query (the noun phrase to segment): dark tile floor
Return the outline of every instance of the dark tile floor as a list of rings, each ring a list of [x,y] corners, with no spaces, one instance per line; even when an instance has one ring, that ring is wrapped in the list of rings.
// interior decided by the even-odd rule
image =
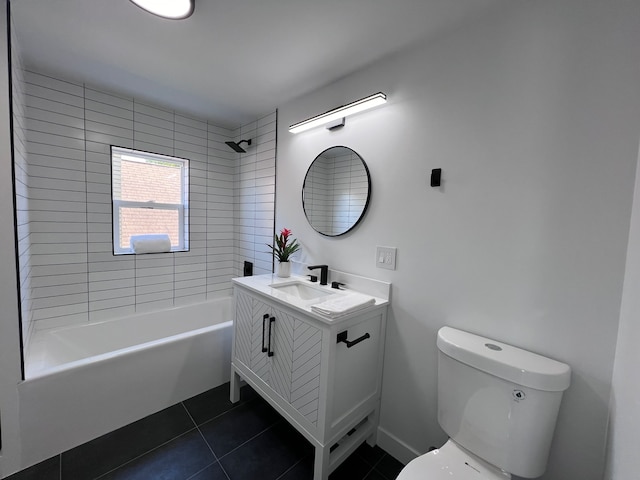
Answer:
[[[225,384],[68,451],[9,477],[10,480],[73,480],[96,479],[157,480],[313,480],[313,447],[273,409],[249,387],[243,387],[240,403],[234,405],[229,402],[229,384]],[[403,465],[379,448],[363,444],[330,476],[330,480],[395,480]]]

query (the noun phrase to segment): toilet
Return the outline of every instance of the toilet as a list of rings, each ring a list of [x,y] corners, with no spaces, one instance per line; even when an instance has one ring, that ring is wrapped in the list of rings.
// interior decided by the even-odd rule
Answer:
[[[527,478],[537,478],[545,472],[558,412],[564,391],[570,385],[570,367],[563,363],[496,341],[449,327],[439,329],[437,338],[438,354],[438,422],[450,439],[443,446],[408,462],[396,480],[505,480],[514,475]]]

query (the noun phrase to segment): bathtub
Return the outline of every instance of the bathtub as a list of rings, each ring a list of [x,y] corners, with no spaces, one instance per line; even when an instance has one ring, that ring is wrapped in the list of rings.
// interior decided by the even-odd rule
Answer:
[[[19,385],[22,463],[26,466],[50,457],[219,385],[229,380],[232,330],[231,297],[154,312],[133,315],[125,318],[36,332],[31,342],[25,367],[27,379]]]

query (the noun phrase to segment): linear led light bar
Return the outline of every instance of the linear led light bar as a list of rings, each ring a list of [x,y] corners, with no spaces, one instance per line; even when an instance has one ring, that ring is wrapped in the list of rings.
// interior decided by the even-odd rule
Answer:
[[[386,103],[387,99],[386,94],[379,92],[375,94],[329,111],[290,126],[289,131],[295,134],[320,126],[333,121]]]

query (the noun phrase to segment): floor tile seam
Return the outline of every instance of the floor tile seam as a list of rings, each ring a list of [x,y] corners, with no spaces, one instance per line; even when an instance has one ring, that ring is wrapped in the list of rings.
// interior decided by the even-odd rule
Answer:
[[[384,479],[387,476],[383,475],[373,467],[371,467],[365,474],[362,478],[363,480],[367,480],[371,474],[375,471],[380,474]]]
[[[184,409],[194,426],[195,427],[197,428],[198,427],[197,423],[193,417],[191,413],[185,404],[184,402],[185,401],[181,402],[180,403]]]
[[[193,423],[198,427],[204,426],[206,424],[223,416],[228,413],[229,413],[242,406],[248,405],[258,399],[252,399],[245,401],[240,401],[235,404],[231,408],[212,417],[205,420],[198,424],[192,416]]]
[[[372,472],[376,471],[379,474],[384,478],[387,479],[387,476],[383,474],[376,468],[381,462],[387,454],[385,452],[376,462],[370,462],[366,460],[363,456],[358,453],[356,455],[370,468],[362,478],[365,480],[370,476]]]
[[[200,429],[200,427],[196,427],[197,430],[204,442],[207,447],[211,452],[218,463],[220,459],[213,449]]]
[[[212,466],[216,464],[218,464],[223,471],[227,479],[227,480],[231,480],[230,479],[226,472],[222,467],[222,466],[217,459],[213,462],[204,467],[200,470],[196,472],[192,475],[185,479],[186,480],[190,480],[197,477],[198,475],[206,470]]]
[[[369,458],[357,451],[354,452],[354,453],[356,457],[363,461],[366,465],[373,467],[371,468],[376,468],[383,458],[384,458],[385,454],[382,454],[379,459],[372,461]]]
[[[395,480],[397,477],[397,475],[393,477],[390,477],[381,471],[377,469],[374,469],[374,471],[378,473],[380,476],[381,477],[386,480]]]
[[[285,476],[287,474],[299,464],[305,460],[306,460],[307,456],[303,456],[284,472],[274,480],[279,480]],[[307,455],[310,456],[312,455]]]
[[[377,468],[377,467],[388,454],[386,453],[387,452],[383,453],[377,461],[373,462],[372,466],[373,466],[374,469]],[[384,474],[383,477],[387,478]],[[367,463],[369,463],[368,461]]]
[[[252,437],[242,443],[223,455],[218,458],[222,466],[222,460],[226,457],[255,439],[261,435],[274,427],[278,424],[284,420],[276,420],[276,421],[256,434]]]
[[[393,458],[391,459],[395,458],[385,452],[381,457],[375,464],[374,469],[380,476],[387,480],[395,480],[397,477],[397,475],[391,478],[386,474],[379,469],[378,468],[378,467],[386,457]]]
[[[155,446],[145,451],[133,458],[128,460],[113,468],[106,472],[105,472],[94,478],[100,478],[114,471],[130,462],[135,460],[153,451],[162,446],[167,444],[184,435],[193,431],[197,427],[194,422],[194,425],[188,428],[180,433],[176,433],[170,438],[162,443]],[[69,452],[74,449],[65,451],[59,454],[60,458],[59,460],[60,464],[60,480],[62,480],[65,478],[63,474],[63,458],[64,454]],[[189,412],[187,410],[187,414],[190,418]],[[175,403],[172,407],[177,405]],[[132,424],[130,424],[125,426],[126,427]],[[83,444],[82,446],[87,444]]]
[[[186,435],[194,431],[198,427],[195,427],[181,434],[174,437],[169,440],[157,445],[153,448],[123,463],[116,467],[93,478],[93,480],[98,480],[115,471],[129,464],[170,443],[177,439]]]
[[[224,467],[220,461],[218,461],[218,463],[221,469],[228,480],[231,480],[231,478],[229,474]]]

